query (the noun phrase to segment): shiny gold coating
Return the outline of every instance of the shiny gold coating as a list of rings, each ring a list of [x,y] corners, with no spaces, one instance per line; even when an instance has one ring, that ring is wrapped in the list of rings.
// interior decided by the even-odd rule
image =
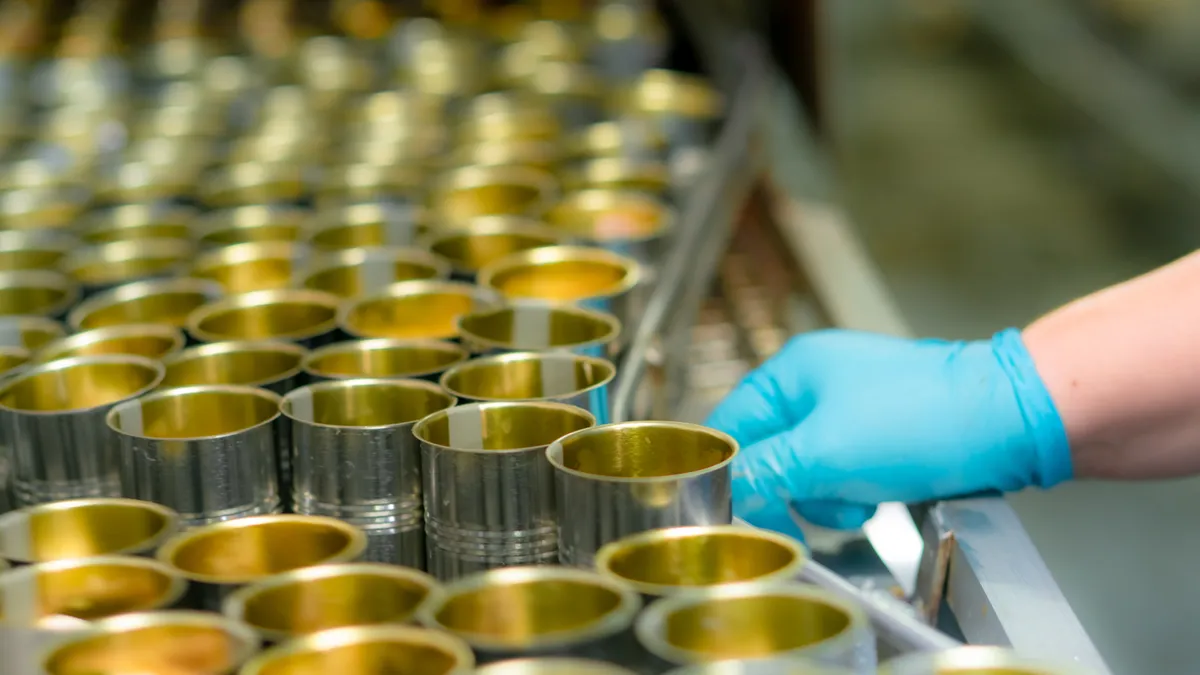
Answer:
[[[437,180],[432,190],[433,206],[439,217],[449,223],[463,223],[479,216],[494,215],[515,215],[538,216],[546,210],[556,197],[557,185],[552,175],[529,167],[495,166],[491,167],[471,166],[449,171]]]
[[[716,119],[720,114],[723,103],[718,92],[703,78],[681,72],[657,69],[645,71],[632,88],[624,94],[624,104],[634,113],[653,115],[667,115],[698,119]]]
[[[554,226],[586,240],[600,242],[648,240],[668,234],[674,223],[673,213],[666,205],[654,197],[639,192],[601,189],[588,189],[568,194],[546,214],[546,219]]]
[[[437,256],[421,249],[401,247],[373,247],[343,250],[322,255],[314,259],[300,285],[306,288],[331,293],[342,298],[353,298],[377,291],[393,283],[405,281],[448,277],[450,270],[449,264]]]
[[[1073,664],[1053,664],[1019,655],[1011,649],[989,646],[964,646],[940,652],[913,653],[898,656],[881,664],[878,675],[1087,675],[1088,671],[1076,668]]]
[[[312,164],[322,160],[328,149],[328,139],[316,134],[316,130],[287,126],[278,123],[269,129],[262,130],[259,134],[238,139],[224,156],[224,161],[233,166],[242,166],[258,164],[272,166],[284,163]],[[254,202],[243,202],[249,204]]]
[[[13,190],[0,195],[0,225],[7,229],[36,229],[59,228],[71,225],[87,209],[88,199],[87,193],[72,185],[47,185]]]
[[[436,339],[453,338],[457,333],[457,321],[460,316],[484,308],[499,306],[500,298],[492,291],[468,284],[456,282],[422,280],[397,283],[386,288],[383,292],[350,301],[342,308],[339,318],[339,326],[349,335],[360,338]]]
[[[115,433],[147,439],[188,441],[209,439],[239,433],[273,422],[279,415],[279,396],[269,391],[252,387],[229,385],[207,385],[203,386],[168,388],[140,397],[134,409],[118,405],[107,414],[107,424]],[[134,424],[130,424],[128,418],[134,418]],[[123,409],[129,409],[128,417]]]
[[[24,350],[27,357],[37,350],[49,343],[67,334],[65,327],[59,322],[44,317],[34,316],[0,316],[0,347]]]
[[[127,354],[158,360],[180,351],[185,343],[184,335],[178,327],[162,324],[123,324],[84,331],[56,340],[38,351],[35,357],[36,362],[43,363],[65,358],[111,354]]]
[[[23,508],[0,516],[0,558],[26,563],[87,558],[95,556],[148,553],[173,534],[178,526],[178,515],[166,507],[150,502],[116,498],[91,498],[52,502]]]
[[[488,664],[476,669],[475,675],[634,675],[632,671],[608,662],[562,657],[542,657],[537,658],[511,659]]]
[[[290,202],[298,200],[307,194],[309,187],[303,167],[289,162],[280,161],[275,163],[247,162],[230,165],[210,177],[200,186],[200,198],[203,203],[211,207],[220,208],[261,203]]]
[[[331,167],[324,174],[319,190],[320,203],[351,202],[403,197],[417,193],[423,185],[425,170],[420,164],[383,164],[361,160],[361,157],[356,157],[354,163]]]
[[[629,258],[596,248],[572,246],[556,246],[539,248],[511,255],[493,262],[479,271],[477,278],[478,285],[494,289],[509,298],[523,298],[562,302],[575,302],[588,299],[614,297],[632,289],[640,280],[641,272],[637,263]]]
[[[525,166],[545,170],[552,170],[560,159],[560,152],[557,145],[553,142],[535,139],[510,138],[486,141],[461,146],[450,153],[446,165],[449,169],[470,166]]]
[[[223,601],[222,610],[227,617],[250,624],[266,641],[279,641],[339,627],[405,623],[411,620],[417,609],[437,583],[431,576],[410,568],[374,563],[345,563],[309,567],[275,576],[237,590]]]
[[[306,245],[280,241],[267,241],[232,245],[210,250],[197,256],[191,270],[191,277],[216,281],[229,293],[234,294],[286,288],[292,285],[293,279],[306,264],[310,253]]]
[[[194,309],[220,298],[225,293],[220,285],[212,281],[193,278],[176,278],[135,282],[123,285],[92,297],[76,306],[68,315],[67,322],[75,330],[89,330],[97,328],[127,324],[156,323],[178,327],[186,325],[186,318]]]
[[[455,399],[433,383],[417,380],[383,380],[356,379],[321,382],[309,385],[285,398],[280,407],[284,415],[295,420],[322,426],[354,428],[377,428],[406,424],[418,421],[431,414],[449,408],[455,404]],[[304,411],[299,410],[298,401],[304,401]]]
[[[197,222],[195,228],[197,240],[202,247],[216,247],[250,243],[273,242],[294,242],[302,239],[309,214],[307,210],[279,205],[251,205],[218,211]]]
[[[82,249],[67,256],[62,265],[62,269],[84,285],[92,287],[107,287],[154,277],[171,275],[187,267],[195,248],[190,241],[182,239],[137,239],[100,244]]]
[[[615,378],[617,368],[610,362],[603,359],[575,354],[548,352],[514,352],[470,360],[447,370],[439,380],[442,387],[455,396],[478,401],[545,400],[561,400],[583,394],[606,385]]]
[[[23,271],[0,272],[0,316],[27,315],[53,317],[62,314],[78,300],[80,293],[79,284],[66,275],[46,270],[21,270]]]
[[[562,244],[565,240],[562,234],[546,227],[537,220],[515,216],[483,216],[466,222],[462,226],[432,233],[429,238],[428,244],[431,251],[449,261],[460,274],[473,274],[486,265],[511,254],[539,247]]]
[[[436,374],[467,359],[469,355],[467,351],[454,343],[432,340],[367,339],[335,343],[312,351],[304,359],[303,370],[310,375],[330,379],[378,378],[404,378],[421,377]]]
[[[632,535],[606,545],[596,554],[595,565],[600,573],[627,583],[646,595],[666,595],[690,589],[748,582],[791,581],[796,579],[807,558],[803,545],[793,539],[773,532],[734,525],[715,525],[659,529]]]
[[[144,239],[190,239],[192,235],[191,225],[196,215],[193,209],[155,204],[128,204],[101,211],[84,219],[80,229],[82,239],[91,244],[102,244],[111,242]]]
[[[496,402],[469,404],[452,409],[456,411],[473,406],[479,417],[481,427],[480,443],[483,448],[461,448],[452,441],[450,427],[451,418],[450,409],[435,412],[420,420],[413,428],[413,434],[421,443],[462,451],[498,452],[517,451],[543,447],[567,434],[594,426],[595,417],[584,409],[568,404],[552,402],[523,401],[519,402]]]
[[[410,675],[468,675],[476,662],[470,647],[454,636],[416,627],[375,625],[337,628],[295,639],[267,650],[253,659],[240,671],[240,675],[321,675],[332,673],[343,675],[378,675],[383,672]]]
[[[698,425],[673,422],[650,421],[606,424],[565,437],[546,456],[556,468],[582,475],[627,480],[655,480],[663,478],[678,478],[709,471],[729,464],[738,451],[737,443],[726,434]]]
[[[265,387],[294,377],[300,373],[302,360],[308,352],[302,347],[293,343],[271,340],[250,341],[222,341],[191,347],[163,360],[165,372],[161,387],[186,387],[202,385],[237,385]]]
[[[143,357],[120,354],[107,354],[96,356],[75,356],[37,365],[0,385],[0,407],[31,413],[67,412],[87,410],[146,393],[159,384],[163,375],[162,365]]]
[[[670,173],[666,164],[658,160],[619,156],[594,158],[586,161],[580,166],[563,174],[562,182],[565,189],[572,191],[601,188],[605,189],[637,191],[657,195],[665,194],[670,186]]]
[[[87,633],[67,640],[51,648],[43,661],[46,675],[95,675],[99,673],[138,673],[160,675],[230,675],[259,647],[259,640],[249,628],[213,613],[186,611],[163,611],[125,614],[95,622]]]
[[[128,556],[102,556],[51,561],[27,566],[0,576],[0,624],[38,626],[63,616],[88,621],[93,621],[121,614],[159,609],[173,605],[185,591],[187,582],[164,565],[151,559]]]
[[[610,120],[593,124],[577,132],[566,141],[566,151],[571,157],[590,158],[632,156],[655,156],[665,151],[666,141],[660,130],[654,125],[645,120]]]
[[[477,312],[460,317],[458,326],[459,334],[464,343],[479,351],[498,349],[507,351],[574,350],[610,344],[620,336],[621,326],[617,318],[609,314],[568,305],[555,306],[540,302],[515,301],[497,309]],[[530,331],[522,328],[526,316],[533,316],[538,330]]]
[[[385,204],[377,203],[364,203],[324,209],[319,213],[314,223],[314,229],[309,238],[309,243],[318,250],[333,251],[346,249],[409,244],[416,233],[413,224],[401,220],[406,215]]]
[[[360,530],[335,518],[301,515],[267,515],[241,518],[196,528],[171,538],[158,549],[157,558],[178,571],[189,580],[211,584],[238,585],[249,583],[277,574],[324,563],[347,562],[356,559],[366,547],[366,537]]]
[[[72,251],[82,245],[77,238],[65,232],[56,230],[18,230],[0,232],[0,271],[43,270],[57,270],[60,262]]]
[[[260,340],[271,339],[299,341],[321,336],[336,328],[339,299],[331,294],[308,290],[266,290],[252,292],[226,298],[198,308],[189,315],[187,326],[188,333],[200,341],[211,342],[226,340]]]
[[[507,651],[548,649],[593,641],[615,634],[627,628],[641,607],[640,597],[627,587],[588,571],[561,567],[537,566],[500,568],[462,578],[434,592],[418,614],[423,625],[458,635],[476,649]]]
[[[653,654],[671,663],[681,664],[736,659],[764,658],[784,655],[802,657],[819,649],[826,659],[832,659],[834,651],[843,651],[848,656],[866,640],[872,640],[865,614],[854,605],[826,591],[806,584],[741,584],[697,590],[661,599],[650,605],[637,621],[635,629],[640,643]]]

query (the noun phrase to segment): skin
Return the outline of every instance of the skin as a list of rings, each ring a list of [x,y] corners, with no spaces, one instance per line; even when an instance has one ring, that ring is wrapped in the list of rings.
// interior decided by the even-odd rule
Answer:
[[[1200,308],[1200,251],[1156,270],[1072,302],[1034,322],[1023,331],[1023,339],[1062,418],[1070,443],[1075,474],[1078,478],[1151,479],[1200,474],[1200,318],[1192,308]]]

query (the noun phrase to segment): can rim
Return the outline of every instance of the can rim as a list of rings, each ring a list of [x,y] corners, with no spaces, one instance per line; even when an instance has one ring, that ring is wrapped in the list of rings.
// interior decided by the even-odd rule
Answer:
[[[397,428],[415,424],[429,415],[454,407],[459,399],[436,384],[422,380],[407,378],[348,378],[331,380],[309,384],[292,390],[280,399],[279,407],[281,414],[294,424],[302,424],[306,426],[348,430],[375,430]],[[409,421],[377,425],[339,425],[300,419],[288,411],[293,401],[304,396],[310,396],[315,392],[333,389],[351,389],[360,387],[382,387],[394,389],[417,389],[438,395],[445,407]]]
[[[721,470],[731,465],[740,451],[739,445],[732,436],[706,426],[682,422],[660,421],[630,421],[605,424],[572,432],[553,442],[546,448],[546,457],[555,471],[597,482],[635,484],[648,484],[686,480]],[[710,435],[727,444],[731,450],[729,456],[715,464],[688,472],[660,476],[644,477],[610,476],[585,472],[565,466],[562,460],[563,443],[580,436],[606,433],[610,429],[619,427],[624,428],[651,427],[667,427],[687,430]]]
[[[480,402],[505,402],[509,401],[548,402],[563,402],[572,398],[598,390],[610,384],[616,378],[617,366],[607,359],[579,354],[570,351],[553,350],[549,351],[516,351],[470,359],[446,370],[439,379],[439,386],[456,398]],[[534,397],[506,398],[489,397],[472,395],[450,385],[450,381],[464,372],[491,366],[523,361],[543,362],[548,361],[571,362],[577,365],[584,364],[604,371],[605,375],[593,384],[558,395]]]
[[[84,330],[83,323],[95,312],[120,304],[139,300],[161,294],[194,293],[205,298],[205,304],[219,299],[225,296],[224,288],[218,283],[212,280],[193,277],[177,277],[173,278],[138,280],[119,285],[90,297],[74,307],[67,316],[67,322],[75,331]]]
[[[475,657],[468,644],[453,635],[415,626],[391,625],[341,627],[295,638],[262,651],[249,660],[239,671],[240,675],[261,675],[273,660],[310,653],[317,653],[329,649],[379,641],[401,642],[437,648],[451,655],[456,661],[456,665],[450,672],[471,671],[475,664]]]
[[[617,317],[609,313],[577,306],[569,303],[555,303],[524,299],[508,300],[504,306],[492,309],[468,313],[460,316],[457,322],[458,335],[471,343],[490,349],[503,349],[511,351],[534,351],[533,349],[519,346],[511,341],[501,341],[486,337],[464,326],[473,319],[484,319],[511,311],[515,323],[518,313],[529,311],[541,311],[551,315],[558,313],[592,321],[607,326],[608,332],[601,337],[586,341],[552,346],[545,350],[573,350],[608,345],[619,339],[622,331],[622,325]]]
[[[242,434],[272,424],[280,415],[278,407],[281,397],[273,392],[257,387],[238,385],[194,385],[163,389],[119,403],[107,412],[105,416],[106,425],[119,437],[133,438],[157,442],[178,442],[182,443],[220,439]],[[143,433],[132,433],[120,428],[119,421],[122,414],[135,408],[140,410],[144,404],[151,403],[161,400],[205,393],[225,393],[259,397],[275,403],[276,407],[274,414],[251,425],[221,434],[183,437],[166,437],[150,436]]]
[[[447,445],[428,440],[426,430],[439,416],[448,416],[452,414],[465,414],[465,411],[479,411],[497,408],[536,408],[551,409],[572,414],[589,422],[585,430],[595,427],[595,416],[590,412],[580,407],[565,403],[552,401],[506,401],[502,402],[480,402],[453,406],[431,414],[421,419],[413,426],[412,433],[420,444],[445,451],[462,452],[477,454],[512,454],[537,450],[546,446],[542,444],[502,449],[464,448]]]
[[[156,549],[161,543],[175,534],[179,527],[180,517],[177,512],[163,505],[152,502],[127,498],[110,498],[95,497],[48,502],[22,508],[0,515],[0,532],[10,527],[19,527],[13,523],[26,520],[42,512],[68,510],[93,506],[122,506],[154,512],[163,519],[163,525],[160,530],[140,543],[105,553],[105,555],[128,555]],[[50,560],[15,558],[11,552],[0,550],[0,557],[22,563],[50,562]]]
[[[97,411],[143,395],[155,389],[161,382],[165,374],[165,369],[158,361],[136,355],[108,354],[109,355],[76,356],[38,364],[25,370],[9,379],[0,382],[0,409],[21,415],[38,416],[72,415]],[[83,407],[51,410],[32,410],[21,408],[15,408],[6,404],[3,399],[15,386],[33,377],[46,373],[84,365],[96,364],[114,364],[138,367],[152,372],[154,375],[148,384],[118,399],[105,403]]]
[[[356,374],[347,376],[314,368],[314,364],[327,357],[337,354],[413,349],[434,351],[454,355],[454,360],[444,366],[426,371],[419,371],[392,376],[376,377],[372,379],[413,379],[440,373],[449,368],[470,358],[470,353],[460,345],[444,340],[424,339],[366,338],[336,342],[310,351],[305,356],[301,364],[303,372],[315,376],[331,379],[363,379],[371,376]]]
[[[264,340],[227,340],[205,343],[186,348],[161,360],[166,371],[172,366],[196,358],[204,358],[234,352],[263,352],[288,353],[296,357],[296,364],[288,369],[270,377],[243,384],[241,386],[264,387],[300,374],[304,357],[308,354],[308,350],[296,343],[283,340],[266,339]],[[188,386],[203,386],[201,385],[184,385]]]

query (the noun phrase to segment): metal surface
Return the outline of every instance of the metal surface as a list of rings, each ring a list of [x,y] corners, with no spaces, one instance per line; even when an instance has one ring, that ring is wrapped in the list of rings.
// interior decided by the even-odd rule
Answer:
[[[468,314],[459,318],[458,325],[460,338],[466,346],[479,353],[497,352],[563,350],[594,357],[613,358],[621,331],[620,321],[610,314],[569,305],[553,305],[534,300],[515,300],[498,309]]]
[[[731,465],[738,444],[726,434],[700,426],[673,422],[626,422],[606,425],[578,431],[554,441],[545,453],[553,467],[559,514],[560,560],[565,565],[593,567],[595,554],[605,544],[628,535],[663,527],[727,524],[731,522]]]
[[[616,374],[615,366],[607,360],[561,351],[515,352],[477,358],[449,368],[438,382],[450,394],[464,401],[486,402],[497,401],[554,401],[581,407],[595,417],[598,424],[607,424],[609,409],[608,387]]]
[[[31,563],[112,555],[138,555],[151,553],[167,538],[174,534],[179,524],[178,514],[163,506],[153,503],[121,498],[97,498],[59,501],[23,508],[0,516],[0,558],[19,563]]]
[[[369,664],[422,664],[413,668],[425,667],[431,663],[443,666],[430,671],[454,675],[470,672],[475,662],[471,649],[461,640],[445,633],[409,626],[356,626],[332,629],[317,635],[302,637],[268,649],[249,661],[241,671],[242,675],[301,675],[314,672],[324,672],[332,664],[364,664],[357,668],[341,669],[346,674],[367,672]]]
[[[558,559],[558,526],[553,472],[546,458],[546,447],[563,435],[593,426],[595,419],[588,411],[567,404],[547,402],[495,402],[460,405],[428,416],[414,427],[413,433],[421,443],[429,572],[442,580],[490,568],[523,564],[551,564]]]
[[[304,358],[303,371],[312,380],[371,378],[417,378],[436,382],[445,370],[466,360],[470,353],[455,343],[436,340],[400,340],[380,338],[376,339],[341,341],[312,351]]]

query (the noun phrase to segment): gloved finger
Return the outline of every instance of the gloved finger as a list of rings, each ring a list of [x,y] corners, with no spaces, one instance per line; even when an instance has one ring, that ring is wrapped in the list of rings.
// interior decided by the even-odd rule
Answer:
[[[786,500],[770,500],[754,498],[739,500],[735,495],[734,502],[734,515],[752,526],[777,532],[794,538],[802,542],[804,538],[795,513]]]
[[[805,336],[796,337],[782,350],[748,375],[722,401],[707,418],[705,425],[727,433],[744,446],[755,443],[789,429],[805,417],[815,405],[815,398],[808,386],[803,360],[796,357],[803,352]]]
[[[840,530],[859,530],[874,514],[877,508],[872,505],[860,504],[835,500],[822,500],[798,502],[793,504],[795,511],[806,521],[825,528]]]

